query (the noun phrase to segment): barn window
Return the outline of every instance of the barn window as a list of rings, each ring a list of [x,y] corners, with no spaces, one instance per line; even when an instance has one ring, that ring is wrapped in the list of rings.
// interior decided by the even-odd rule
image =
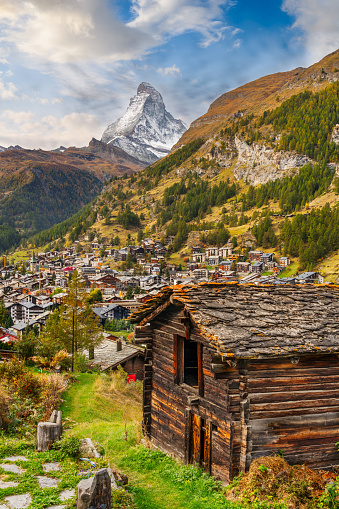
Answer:
[[[181,336],[175,334],[174,339],[174,381],[177,385],[182,383],[198,389],[199,395],[203,395],[203,384],[202,361],[202,345],[197,342],[188,340]]]
[[[198,387],[198,343],[193,341],[188,341],[184,340],[184,351],[183,382],[189,385],[194,387]]]

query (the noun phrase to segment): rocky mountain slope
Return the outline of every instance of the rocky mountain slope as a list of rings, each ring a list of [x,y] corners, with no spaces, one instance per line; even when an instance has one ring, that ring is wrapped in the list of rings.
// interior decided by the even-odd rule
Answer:
[[[137,89],[137,94],[131,98],[130,103],[125,114],[112,124],[107,127],[102,136],[101,141],[111,146],[119,147],[134,158],[146,164],[150,164],[167,155],[172,147],[179,139],[186,129],[185,124],[180,120],[174,119],[172,115],[167,111],[161,94],[153,87],[148,83],[142,82]]]

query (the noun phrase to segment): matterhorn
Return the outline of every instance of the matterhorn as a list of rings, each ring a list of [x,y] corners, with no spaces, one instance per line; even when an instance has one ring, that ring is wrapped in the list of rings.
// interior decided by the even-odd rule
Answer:
[[[174,119],[172,115],[166,110],[164,102],[160,93],[152,86],[148,83],[144,82],[139,85],[136,95],[130,99],[130,103],[125,114],[113,123],[107,127],[102,136],[101,141],[105,143],[119,147],[127,153],[140,161],[146,165],[150,164],[167,155],[172,147],[180,138],[187,128],[185,124],[179,119]]]

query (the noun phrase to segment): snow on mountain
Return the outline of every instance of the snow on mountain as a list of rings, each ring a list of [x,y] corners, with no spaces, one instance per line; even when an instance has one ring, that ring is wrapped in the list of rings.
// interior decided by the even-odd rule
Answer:
[[[131,98],[130,103],[125,114],[112,124],[107,127],[102,136],[101,141],[119,147],[126,152],[135,158],[145,163],[149,164],[168,154],[173,145],[178,141],[187,128],[185,124],[180,120],[174,118],[166,109],[161,94],[153,87],[148,83],[142,82],[137,89],[137,95]]]
[[[9,150],[24,150],[21,146],[17,145],[13,146],[12,145],[8,147],[6,147],[0,146],[0,152],[1,152]]]

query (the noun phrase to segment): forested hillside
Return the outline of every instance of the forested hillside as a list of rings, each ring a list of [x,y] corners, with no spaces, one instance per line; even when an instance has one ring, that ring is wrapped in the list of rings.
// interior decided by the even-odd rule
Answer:
[[[339,248],[339,229],[338,202],[339,180],[336,172],[339,150],[334,131],[339,119],[339,82],[323,84],[317,77],[311,83],[308,77],[309,88],[288,96],[285,101],[277,100],[275,107],[255,113],[246,110],[230,116],[213,136],[196,138],[140,172],[131,176],[113,177],[96,200],[73,217],[28,239],[28,245],[58,247],[83,237],[85,233],[119,247],[132,242],[139,243],[143,237],[150,236],[163,242],[168,237],[175,239],[166,247],[169,259],[178,260],[178,253],[183,259],[190,254],[187,243],[190,233],[195,232],[195,238],[203,245],[223,245],[231,239],[235,251],[247,259],[242,237],[248,233],[259,248],[275,250],[278,255],[286,255],[296,259],[300,269],[313,269],[329,256],[334,256]],[[249,175],[253,171],[268,175],[264,184],[252,185],[237,176],[236,169],[245,166]],[[262,98],[264,91],[256,90],[257,97]],[[301,165],[304,156],[308,156],[307,164]],[[239,142],[247,151],[240,153]]]
[[[62,165],[42,164],[36,164],[28,168],[3,175],[0,181],[0,222],[1,226],[0,235],[0,248],[2,252],[18,244],[21,238],[23,240],[35,233],[50,227],[70,217],[98,194],[102,187],[102,183],[92,174]]]

